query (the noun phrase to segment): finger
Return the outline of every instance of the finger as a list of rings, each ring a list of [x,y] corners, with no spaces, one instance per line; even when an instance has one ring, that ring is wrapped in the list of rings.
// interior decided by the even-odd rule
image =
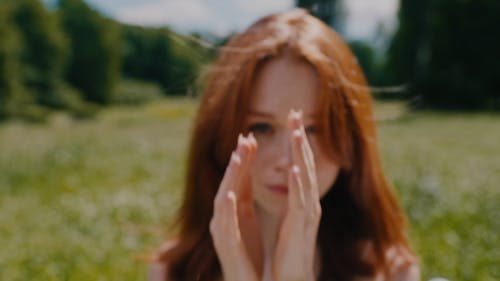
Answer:
[[[251,136],[245,137],[240,135],[238,142],[238,147],[237,151],[241,158],[241,168],[238,174],[238,183],[240,188],[237,192],[237,195],[241,195],[239,193],[241,190],[241,185],[244,179],[248,178],[251,161],[252,161],[254,156],[255,150],[254,146],[255,146],[256,141],[251,139]]]
[[[214,211],[214,215],[210,225],[210,230],[212,234],[215,246],[219,256],[230,260],[238,257],[240,249],[239,249],[241,242],[241,234],[239,230],[238,216],[235,213],[237,212],[236,197],[233,191],[228,191],[221,199],[220,203]]]
[[[316,172],[313,154],[304,128],[302,116],[302,111],[296,112],[292,111],[290,115],[290,130],[292,130],[292,143],[291,147],[292,153],[292,162],[298,165],[303,173],[303,177],[305,188],[306,196],[316,199],[319,195],[317,188]]]
[[[290,211],[295,212],[302,213],[306,205],[306,202],[304,194],[304,189],[300,173],[301,173],[300,169],[297,165],[293,165],[291,169],[289,170],[288,181],[289,184],[288,207]]]
[[[254,136],[252,132],[251,131],[248,135],[248,138],[251,149],[251,153],[254,154],[255,154],[256,151],[258,147],[258,145],[257,141]]]
[[[294,129],[296,129],[300,130],[302,138],[301,147],[303,154],[305,163],[310,170],[311,174],[315,173],[315,166],[314,157],[310,143],[305,130],[302,111],[299,111],[299,112],[295,114],[295,117],[293,121],[294,125]]]
[[[238,247],[234,249],[236,254],[240,251],[241,241],[241,234],[240,232],[237,211],[237,202],[235,193],[232,191],[228,191],[226,199],[227,201],[227,208],[225,214],[227,228],[230,239],[234,246]]]
[[[225,234],[229,235],[224,237],[224,239],[229,239],[229,245],[232,259],[224,263],[232,269],[225,269],[231,271],[228,275],[229,279],[234,280],[257,280],[253,266],[246,251],[244,244],[242,240],[238,214],[238,205],[236,195],[233,191],[229,191],[226,196],[226,206],[225,213],[226,229]]]
[[[230,160],[220,184],[219,189],[216,195],[215,199],[216,205],[222,201],[224,196],[233,188],[238,178],[238,170],[240,169],[242,160],[235,150],[231,155]]]
[[[241,133],[238,137],[237,147],[232,153],[229,162],[222,180],[217,194],[215,199],[217,203],[222,200],[221,197],[227,196],[227,192],[231,190],[236,191],[241,177],[243,163],[246,155],[247,148],[245,148],[243,135],[242,137]]]
[[[250,133],[246,139],[245,137],[243,143],[246,147],[247,151],[245,157],[243,158],[240,177],[240,182],[238,188],[238,198],[239,200],[249,204],[253,202],[252,194],[251,179],[250,175],[251,171],[251,167],[254,159],[257,148],[257,142],[252,133]]]
[[[312,182],[311,169],[308,165],[305,152],[303,147],[305,142],[306,137],[305,136],[300,128],[301,112],[292,111],[289,120],[290,124],[289,126],[290,130],[291,144],[291,153],[292,165],[296,165],[299,167],[303,181],[306,194],[304,195],[310,197],[311,192],[310,191]]]

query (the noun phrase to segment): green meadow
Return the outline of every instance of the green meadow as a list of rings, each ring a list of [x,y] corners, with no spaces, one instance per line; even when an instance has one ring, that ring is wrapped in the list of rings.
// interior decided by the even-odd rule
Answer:
[[[0,124],[0,280],[16,281],[21,280],[146,280],[146,266],[142,258],[160,244],[170,230],[167,226],[178,206],[182,188],[185,154],[197,100],[169,98],[164,101],[138,107],[112,107],[103,111],[93,120],[74,121],[63,113],[53,114],[47,124],[28,124],[13,120]],[[379,124],[379,144],[384,167],[408,215],[410,240],[420,258],[423,280],[439,276],[454,280],[487,281],[500,280],[500,121],[500,115],[485,113],[458,113],[408,112],[399,104],[377,104],[377,117]]]

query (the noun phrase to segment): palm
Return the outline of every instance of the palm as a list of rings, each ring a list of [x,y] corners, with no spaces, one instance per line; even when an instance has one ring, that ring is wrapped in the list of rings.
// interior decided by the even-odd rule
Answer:
[[[262,245],[260,229],[253,201],[251,189],[248,179],[245,185],[238,197],[238,215],[241,237],[244,243],[250,259],[258,276],[262,276],[263,266],[263,260]]]
[[[274,258],[274,274],[283,278],[283,273],[289,274],[292,276],[298,276],[305,264],[305,261],[300,258],[304,256],[304,243],[306,240],[303,234],[305,230],[303,226],[298,223],[296,219],[288,215],[286,215],[283,221],[279,235]],[[300,272],[292,272],[297,269]]]
[[[302,120],[302,113],[299,114],[292,112],[289,117],[291,122],[290,126],[292,139],[291,152],[293,167],[289,170],[288,179],[289,190],[287,211],[281,227],[273,263],[273,273],[275,280],[301,280],[314,278],[314,260],[318,228],[321,216],[321,208],[317,182],[315,163],[313,154],[306,135]]]

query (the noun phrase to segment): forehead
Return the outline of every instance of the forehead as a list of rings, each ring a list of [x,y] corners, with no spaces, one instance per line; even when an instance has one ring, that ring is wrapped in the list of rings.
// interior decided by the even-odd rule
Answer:
[[[287,116],[290,109],[301,109],[306,113],[314,113],[317,107],[318,99],[319,80],[315,69],[303,59],[288,55],[283,55],[272,59],[262,65],[256,75],[252,89],[250,107],[251,110],[258,110],[270,112],[276,115],[283,115]]]

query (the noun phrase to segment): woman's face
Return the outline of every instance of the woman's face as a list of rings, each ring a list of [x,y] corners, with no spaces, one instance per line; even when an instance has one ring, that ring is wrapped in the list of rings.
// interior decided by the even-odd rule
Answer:
[[[288,54],[272,59],[263,66],[258,73],[253,86],[249,113],[245,120],[245,125],[248,130],[253,133],[258,143],[258,147],[251,171],[251,175],[254,199],[261,208],[273,214],[280,215],[284,213],[287,204],[287,188],[288,171],[291,166],[290,144],[291,138],[287,130],[288,116],[291,109],[302,110],[304,124],[312,150],[314,154],[319,192],[322,197],[333,184],[337,177],[339,169],[339,165],[325,153],[320,144],[314,117],[318,110],[319,81],[313,67],[302,60]]]

